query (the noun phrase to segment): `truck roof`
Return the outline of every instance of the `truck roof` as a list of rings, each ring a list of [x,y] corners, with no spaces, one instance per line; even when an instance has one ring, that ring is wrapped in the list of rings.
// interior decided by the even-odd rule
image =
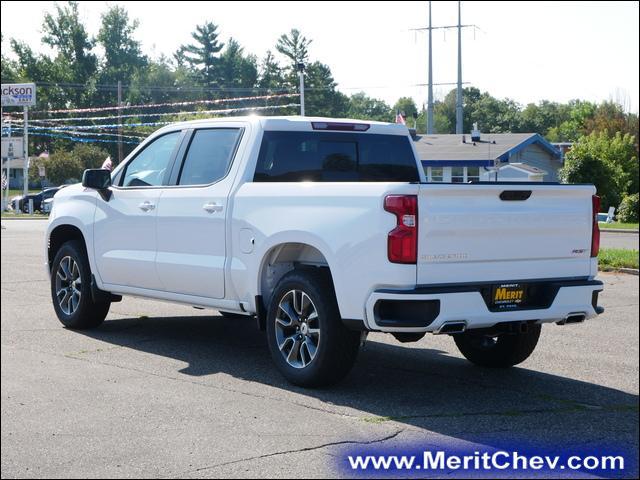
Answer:
[[[275,116],[267,116],[250,115],[248,116],[220,117],[179,122],[163,127],[161,131],[171,130],[177,128],[201,127],[220,123],[239,122],[248,122],[252,124],[259,125],[263,130],[292,131],[313,131],[312,123],[367,124],[369,127],[367,131],[357,133],[381,133],[395,135],[408,135],[408,129],[405,125],[357,119],[341,119],[325,117]]]

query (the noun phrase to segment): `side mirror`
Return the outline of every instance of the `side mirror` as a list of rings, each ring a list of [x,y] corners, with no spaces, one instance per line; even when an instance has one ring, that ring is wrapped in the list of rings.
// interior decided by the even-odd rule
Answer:
[[[83,187],[97,190],[105,201],[109,201],[111,194],[109,188],[111,185],[111,171],[104,169],[88,169],[83,172],[82,185]]]

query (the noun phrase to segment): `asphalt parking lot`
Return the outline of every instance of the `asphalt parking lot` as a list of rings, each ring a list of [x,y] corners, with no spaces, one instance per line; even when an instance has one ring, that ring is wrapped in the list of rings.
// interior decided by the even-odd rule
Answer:
[[[630,460],[637,477],[639,350],[638,345],[638,276],[602,274],[606,286],[600,300],[607,312],[598,319],[577,326],[545,326],[537,351],[520,367],[502,371],[479,369],[464,361],[449,337],[427,336],[418,343],[402,345],[386,335],[372,334],[347,381],[331,389],[311,391],[289,386],[272,367],[265,340],[252,321],[224,320],[213,312],[139,299],[128,299],[113,305],[107,321],[95,331],[75,332],[60,327],[51,305],[46,275],[42,266],[42,233],[45,222],[9,221],[2,233],[1,270],[1,477],[321,477],[341,474],[337,467],[343,448],[464,445],[473,448],[507,442],[588,447],[605,443],[637,453]]]
[[[605,232],[601,232],[601,236],[602,246],[608,248],[637,249],[639,248],[639,237],[638,233],[626,232],[613,232],[607,231]]]

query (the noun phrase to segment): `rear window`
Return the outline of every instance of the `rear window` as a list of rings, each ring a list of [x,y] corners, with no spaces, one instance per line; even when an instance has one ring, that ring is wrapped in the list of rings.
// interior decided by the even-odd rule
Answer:
[[[369,182],[411,182],[419,180],[417,165],[408,137],[393,135],[317,132],[281,132],[269,131],[264,134],[254,178],[254,182],[299,182],[303,181],[326,182],[354,181]]]

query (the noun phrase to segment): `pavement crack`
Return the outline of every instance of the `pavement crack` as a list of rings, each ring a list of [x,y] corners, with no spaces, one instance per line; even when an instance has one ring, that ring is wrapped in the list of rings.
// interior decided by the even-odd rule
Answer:
[[[305,452],[318,450],[333,446],[348,445],[369,445],[383,443],[397,437],[406,430],[402,428],[382,438],[374,440],[366,441],[348,440],[324,443],[320,445],[276,452],[244,458],[213,465],[202,467],[184,472],[172,478],[182,478],[185,474],[196,473],[204,471],[245,462],[278,456]]]
[[[30,352],[37,352],[46,355],[61,357],[67,359],[85,362],[91,364],[100,365],[143,374],[163,379],[184,383],[188,383],[194,385],[246,396],[263,400],[269,400],[296,406],[313,411],[329,414],[342,418],[347,418],[353,420],[359,420],[361,417],[357,415],[349,414],[313,406],[282,398],[243,391],[217,385],[213,385],[192,380],[185,378],[179,378],[147,371],[139,368],[124,366],[72,354],[62,354],[37,350],[29,349],[13,346],[14,349]],[[273,385],[265,384],[270,387],[274,387]],[[83,354],[88,352],[79,352]]]

